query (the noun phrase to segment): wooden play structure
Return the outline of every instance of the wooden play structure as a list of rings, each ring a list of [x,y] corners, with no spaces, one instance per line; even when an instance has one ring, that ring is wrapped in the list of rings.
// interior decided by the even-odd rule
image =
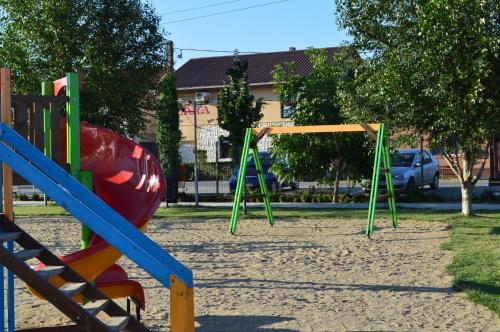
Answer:
[[[373,233],[375,216],[378,184],[380,175],[381,163],[383,159],[387,188],[389,209],[393,226],[397,227],[397,221],[394,191],[390,166],[390,144],[389,139],[383,124],[341,124],[335,125],[299,126],[281,127],[247,128],[244,141],[233,205],[230,226],[230,230],[231,234],[235,234],[240,210],[240,205],[244,194],[248,155],[252,151],[260,189],[260,196],[263,200],[267,218],[270,225],[274,225],[274,220],[268,190],[264,178],[263,170],[259,156],[257,144],[265,135],[298,134],[325,133],[366,132],[370,137],[376,141],[376,146],[374,162],[371,185],[370,197],[366,230],[366,236],[370,237]]]
[[[0,200],[0,276],[1,280],[0,313],[0,331],[15,331],[15,317],[14,275],[24,282],[33,295],[45,299],[72,321],[73,325],[41,328],[36,326],[23,331],[72,331],[76,332],[103,331],[149,331],[140,321],[140,310],[145,308],[143,286],[137,281],[129,279],[125,270],[115,263],[124,254],[170,291],[170,331],[194,331],[193,273],[143,233],[149,220],[164,197],[165,183],[158,161],[146,150],[122,136],[100,127],[80,121],[79,93],[82,86],[82,78],[76,72],[56,81],[42,83],[42,96],[24,96],[12,95],[10,69],[1,69],[1,86],[0,161],[2,165],[2,196]],[[59,258],[16,224],[13,209],[13,182],[32,184],[82,223],[82,250]],[[114,298],[127,298],[127,309],[122,308],[114,302]],[[130,301],[136,304],[136,315],[130,314]],[[5,302],[4,276],[6,267],[7,302]],[[35,258],[39,263],[33,266],[25,262]]]

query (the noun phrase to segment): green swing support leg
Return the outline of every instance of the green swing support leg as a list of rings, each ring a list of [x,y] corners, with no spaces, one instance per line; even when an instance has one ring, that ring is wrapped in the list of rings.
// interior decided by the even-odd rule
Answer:
[[[260,160],[259,153],[257,145],[255,145],[252,150],[259,183],[260,188],[263,199],[266,215],[269,223],[272,227],[274,225],[274,221],[272,212],[271,207],[269,193],[265,182],[262,165]]]
[[[368,217],[366,229],[366,235],[370,238],[373,233],[377,196],[380,173],[381,159],[383,159],[386,175],[386,183],[388,194],[388,203],[393,227],[397,227],[397,220],[395,198],[395,194],[392,179],[390,160],[390,152],[389,139],[385,131],[384,124],[381,124],[377,135],[377,139],[373,171],[371,187]]]
[[[231,217],[230,226],[230,233],[234,235],[236,231],[237,225],[240,209],[240,205],[244,190],[244,185],[246,174],[248,156],[250,148],[250,144],[253,137],[252,128],[247,128],[245,135],[244,143],[242,152],[242,156],[240,162],[240,166],[238,175],[238,179],[236,188]]]
[[[391,170],[390,157],[390,147],[388,135],[384,133],[383,142],[383,148],[384,166],[386,170],[386,183],[388,195],[388,203],[391,216],[392,225],[395,229],[397,226],[397,220],[395,198],[395,194],[394,190]]]
[[[369,239],[373,233],[375,213],[377,200],[377,196],[378,186],[380,171],[381,158],[383,142],[384,132],[384,126],[382,123],[377,134],[377,138],[375,154],[373,172],[371,184],[370,199],[369,203],[368,218],[366,228],[366,235]]]

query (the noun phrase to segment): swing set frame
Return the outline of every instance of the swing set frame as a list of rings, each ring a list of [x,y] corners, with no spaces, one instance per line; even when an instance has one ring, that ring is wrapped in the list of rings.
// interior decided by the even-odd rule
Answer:
[[[376,140],[376,147],[373,168],[367,221],[365,233],[369,239],[373,233],[378,187],[382,159],[384,164],[388,197],[388,204],[393,227],[396,228],[398,223],[396,212],[395,197],[390,164],[390,142],[383,123],[377,124],[353,124],[331,125],[303,126],[279,127],[251,128],[246,129],[242,154],[239,167],[238,179],[235,192],[230,224],[230,233],[234,235],[236,231],[241,202],[244,198],[245,180],[247,170],[248,156],[251,150],[252,152],[260,189],[260,196],[263,200],[267,219],[270,225],[274,226],[274,219],[270,201],[269,192],[266,185],[261,161],[259,157],[258,142],[266,135],[294,134],[325,133],[366,132],[372,139]]]

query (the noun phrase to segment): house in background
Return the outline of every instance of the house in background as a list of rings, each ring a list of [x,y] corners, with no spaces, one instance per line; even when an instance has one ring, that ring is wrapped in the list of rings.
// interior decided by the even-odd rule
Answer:
[[[216,158],[216,149],[220,149],[219,156],[224,160],[227,141],[219,137],[227,136],[227,132],[219,127],[218,123],[217,102],[218,93],[228,80],[226,70],[232,65],[234,56],[226,56],[199,58],[191,59],[178,69],[175,73],[178,97],[182,100],[180,113],[180,129],[182,133],[180,152],[183,163],[194,163],[194,109],[193,105],[196,99],[197,107],[197,125],[198,149],[207,151],[207,162],[214,162]],[[312,72],[312,66],[305,50],[297,50],[292,47],[288,51],[240,55],[240,59],[248,63],[248,81],[251,93],[257,98],[262,98],[264,103],[262,111],[263,116],[258,126],[285,126],[293,124],[289,116],[290,108],[279,101],[274,91],[272,72],[276,64],[296,63],[296,73],[306,76]],[[151,121],[141,140],[148,147],[154,151],[154,125]],[[343,48],[325,48],[327,58],[332,59]],[[258,144],[262,152],[268,150],[270,145],[270,139],[267,137]]]
[[[207,162],[215,162],[218,151],[219,161],[230,161],[226,158],[227,140],[221,137],[227,136],[227,132],[218,126],[217,101],[218,92],[228,80],[226,70],[232,65],[234,56],[222,56],[191,59],[178,69],[175,73],[178,97],[182,100],[179,111],[182,136],[180,151],[182,163],[194,164],[194,101],[197,100],[198,150],[203,150],[207,152]],[[276,64],[283,64],[295,62],[297,73],[306,76],[312,72],[312,66],[305,50],[297,50],[292,47],[287,51],[242,55],[238,57],[248,63],[248,80],[251,94],[257,98],[263,98],[264,103],[262,111],[263,117],[257,126],[288,126],[293,124],[289,116],[290,108],[279,101],[274,91],[272,72]],[[490,153],[492,157],[488,159],[482,176],[482,180],[489,180],[489,187],[500,192],[500,139],[498,135],[494,140]],[[138,140],[155,155],[157,151],[155,140],[154,120],[147,123],[147,129]],[[436,155],[440,163],[440,175],[445,178],[454,179],[453,173],[442,156]],[[270,148],[271,139],[268,135],[259,142],[259,150],[266,151]],[[341,51],[341,47],[324,48],[329,59],[333,59],[336,54]],[[478,170],[476,165],[474,172]]]

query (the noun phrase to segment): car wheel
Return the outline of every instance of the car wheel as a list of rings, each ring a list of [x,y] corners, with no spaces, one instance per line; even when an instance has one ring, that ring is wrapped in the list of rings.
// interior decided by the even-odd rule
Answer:
[[[408,192],[412,192],[416,191],[416,187],[415,180],[413,177],[409,179],[406,187],[406,191]]]
[[[433,190],[435,190],[439,188],[439,175],[437,172],[434,177],[433,181],[430,185],[430,188]]]

